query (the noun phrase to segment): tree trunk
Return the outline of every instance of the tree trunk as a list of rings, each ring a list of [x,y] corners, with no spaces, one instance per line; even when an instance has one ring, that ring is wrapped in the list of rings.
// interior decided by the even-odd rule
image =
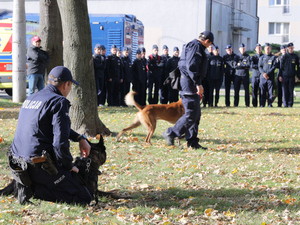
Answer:
[[[87,7],[87,0],[80,0],[72,1],[58,0],[58,4],[61,16],[63,31],[64,46],[63,50],[64,58],[64,65],[70,69],[74,79],[81,84],[78,86],[73,85],[72,89],[68,97],[72,105],[70,109],[70,115],[72,123],[72,129],[73,129],[80,133],[85,133],[90,136],[95,136],[100,133],[103,134],[111,134],[110,130],[102,123],[98,115],[97,107],[96,90],[94,72],[92,53],[91,32]]]
[[[26,29],[25,8],[25,4],[24,0],[13,0],[13,24],[12,47],[12,56],[13,74],[12,78],[13,84],[13,102],[23,102],[26,98],[26,39],[23,37],[26,37]]]
[[[50,57],[50,61],[47,65],[45,73],[45,82],[47,82],[48,74],[54,66],[59,66],[63,65],[63,48],[62,43],[63,43],[61,18],[60,15],[57,3],[57,0],[40,0],[40,9],[39,30],[38,35],[42,39],[41,44],[44,50],[48,53]]]

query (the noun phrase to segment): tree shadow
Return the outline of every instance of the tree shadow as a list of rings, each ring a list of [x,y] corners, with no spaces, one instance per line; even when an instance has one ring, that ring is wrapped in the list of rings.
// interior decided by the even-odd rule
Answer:
[[[266,210],[273,210],[277,212],[281,212],[289,206],[296,208],[300,207],[300,202],[291,200],[286,202],[285,200],[286,196],[298,195],[299,189],[295,189],[287,187],[280,187],[277,189],[272,189],[262,185],[261,188],[252,189],[248,188],[223,188],[217,189],[197,188],[197,190],[189,189],[183,189],[178,187],[170,188],[165,190],[135,191],[131,192],[132,200],[134,202],[125,202],[122,204],[128,208],[145,207],[151,208],[154,207],[163,208],[167,210],[178,209],[188,209],[192,207],[202,213],[205,209],[210,208],[220,211],[226,211],[230,209],[230,211],[256,211],[259,209],[263,211]]]

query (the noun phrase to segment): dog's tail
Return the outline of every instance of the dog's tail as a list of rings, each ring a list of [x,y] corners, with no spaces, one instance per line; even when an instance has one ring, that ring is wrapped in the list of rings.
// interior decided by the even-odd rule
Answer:
[[[134,105],[138,110],[142,110],[144,107],[138,104],[134,99],[134,95],[138,94],[137,93],[133,91],[134,92],[129,92],[125,97],[125,103],[128,105]]]

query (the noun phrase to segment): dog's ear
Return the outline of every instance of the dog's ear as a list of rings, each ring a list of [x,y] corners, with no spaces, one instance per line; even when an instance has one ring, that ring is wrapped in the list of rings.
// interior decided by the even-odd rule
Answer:
[[[100,137],[99,141],[98,146],[104,146],[104,140],[102,135],[100,133]]]

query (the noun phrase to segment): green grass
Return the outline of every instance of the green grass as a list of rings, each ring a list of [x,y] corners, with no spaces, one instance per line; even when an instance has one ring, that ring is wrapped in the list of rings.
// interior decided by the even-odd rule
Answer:
[[[91,207],[70,206],[63,204],[57,204],[35,200],[31,205],[21,206],[14,197],[0,197],[0,223],[11,224],[134,224],[142,223],[147,224],[276,224],[300,223],[300,200],[299,179],[300,169],[299,160],[300,138],[299,118],[300,98],[295,99],[294,108],[245,108],[242,96],[239,108],[225,107],[223,95],[217,108],[203,108],[198,137],[203,145],[208,147],[208,151],[188,149],[183,139],[178,147],[167,147],[160,134],[171,125],[166,122],[159,121],[150,147],[145,144],[146,129],[142,126],[124,135],[121,142],[116,142],[114,136],[105,137],[105,144],[107,148],[107,161],[101,168],[103,173],[99,178],[99,189],[106,191],[116,189],[121,193],[131,195],[133,199],[125,200],[115,200],[102,198],[97,206]],[[17,123],[17,118],[20,104],[15,104],[8,100],[0,100],[0,135],[4,140],[0,144],[1,187],[9,182],[10,175],[5,154],[13,139]],[[110,130],[117,133],[123,128],[131,124],[137,110],[132,107],[125,108],[103,107],[98,109],[100,118]],[[72,143],[72,153],[76,156],[79,147]],[[91,141],[97,142],[96,138]]]

